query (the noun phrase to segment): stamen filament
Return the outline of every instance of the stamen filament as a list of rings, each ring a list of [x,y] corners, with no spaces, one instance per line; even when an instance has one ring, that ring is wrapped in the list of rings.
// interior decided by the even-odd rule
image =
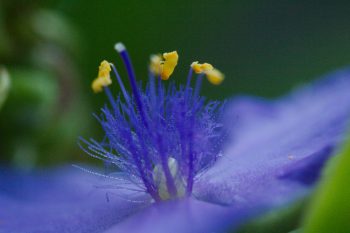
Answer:
[[[163,168],[164,174],[166,178],[166,183],[168,191],[171,197],[176,197],[177,193],[177,189],[176,188],[175,183],[171,174],[168,164],[168,157],[165,155],[163,147],[163,141],[160,135],[158,133],[157,138],[159,146],[159,151],[161,162],[161,164]]]
[[[129,97],[126,91],[125,87],[119,74],[115,66],[113,65],[115,64],[110,63],[110,67],[111,66],[113,71],[115,75],[117,80],[122,92],[126,102],[129,103],[130,103]]]
[[[193,69],[191,66],[187,77],[186,90],[190,87],[190,85],[193,73]]]
[[[186,84],[184,98],[185,104],[187,103],[188,93],[190,89],[190,85],[193,73],[193,70],[191,66],[187,77],[187,82]]]
[[[194,161],[193,146],[192,144],[189,144],[189,148],[188,157],[189,155],[188,162],[188,174],[187,181],[186,194],[189,195],[192,193],[193,183],[193,177],[194,169],[193,165]],[[189,140],[192,141],[193,139],[193,133],[194,132],[190,131]]]
[[[138,108],[141,118],[142,121],[146,128],[148,128],[148,123],[147,123],[140,94],[137,85],[134,70],[131,63],[131,60],[127,51],[125,47],[122,43],[117,43],[115,46],[116,51],[118,52],[122,59],[126,67],[128,75],[132,90],[133,93],[135,98],[136,104]]]
[[[159,75],[158,82],[158,98],[157,98],[159,102],[157,103],[163,103],[164,93],[163,89],[162,80],[160,76]],[[159,113],[162,113],[161,108],[162,110],[162,104],[159,104]]]
[[[150,88],[150,92],[151,102],[154,107],[155,104],[156,96],[155,83],[156,79],[152,71],[149,71],[149,76]]]
[[[145,178],[147,177],[141,163],[140,158],[136,153],[132,153],[132,155],[134,162],[135,162],[139,172],[140,172],[140,176],[149,194],[153,197],[155,201],[160,201],[161,199],[159,196],[159,195],[154,186]],[[130,134],[128,136],[128,140],[131,146],[132,150],[137,151],[137,150],[133,144],[132,137],[132,133],[130,130]]]
[[[109,99],[109,101],[112,106],[113,110],[116,110],[117,108],[117,107],[112,94],[109,87],[105,86],[103,87],[105,94],[106,94],[108,99]]]
[[[203,74],[199,74],[196,81],[194,92],[194,97],[199,96],[200,91],[202,83],[203,76],[204,76]]]

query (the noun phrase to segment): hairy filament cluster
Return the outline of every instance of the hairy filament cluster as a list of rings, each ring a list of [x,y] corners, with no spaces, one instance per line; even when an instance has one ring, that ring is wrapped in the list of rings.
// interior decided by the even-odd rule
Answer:
[[[196,178],[215,162],[220,153],[221,144],[224,136],[222,126],[219,122],[222,112],[223,104],[218,101],[207,101],[199,93],[203,76],[213,75],[213,66],[208,70],[208,63],[200,64],[196,62],[192,64],[187,80],[186,85],[177,86],[171,82],[164,86],[163,80],[167,80],[174,70],[178,60],[177,52],[166,53],[162,56],[154,54],[151,61],[149,81],[145,87],[137,82],[128,53],[122,44],[118,43],[115,48],[119,52],[128,73],[128,77],[131,87],[131,94],[127,91],[114,65],[105,61],[101,63],[99,74],[92,87],[96,91],[104,90],[109,100],[110,106],[103,106],[101,115],[97,117],[105,133],[105,138],[101,143],[92,139],[89,141],[81,139],[84,144],[83,149],[92,156],[115,166],[117,170],[125,174],[122,179],[135,184],[150,195],[156,201],[178,198],[191,195]],[[115,97],[107,86],[111,84],[109,70],[113,70],[122,93]],[[191,88],[191,81],[193,70],[197,74],[195,87]],[[215,77],[216,84],[224,78],[220,72],[219,76]],[[156,60],[154,56],[159,56]]]

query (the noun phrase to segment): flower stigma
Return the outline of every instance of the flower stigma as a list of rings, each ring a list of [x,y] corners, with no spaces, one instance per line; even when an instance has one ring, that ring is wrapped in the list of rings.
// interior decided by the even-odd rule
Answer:
[[[214,164],[220,154],[225,135],[221,122],[224,103],[220,101],[214,101],[206,100],[200,93],[202,78],[205,74],[210,82],[217,85],[223,81],[223,74],[208,63],[201,64],[197,62],[192,63],[185,85],[177,85],[172,81],[166,82],[174,72],[177,65],[179,56],[176,51],[151,56],[150,61],[148,82],[144,85],[137,81],[130,57],[123,43],[116,43],[115,48],[119,54],[127,72],[131,91],[126,89],[115,65],[106,61],[101,62],[97,78],[92,82],[92,88],[95,93],[104,91],[109,101],[109,105],[104,106],[100,115],[96,116],[105,133],[104,139],[100,142],[93,139],[87,140],[81,138],[81,148],[92,157],[100,159],[115,168],[121,176],[117,179],[137,187],[139,191],[147,193],[157,202],[191,196],[197,179],[210,167]],[[114,95],[108,86],[112,83],[110,75],[112,70],[121,91],[118,95]],[[197,75],[194,88],[191,84],[193,73]]]

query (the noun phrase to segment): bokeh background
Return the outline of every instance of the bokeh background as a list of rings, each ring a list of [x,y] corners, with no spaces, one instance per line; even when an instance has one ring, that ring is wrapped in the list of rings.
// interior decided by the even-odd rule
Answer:
[[[350,1],[253,0],[249,1],[210,0],[175,0],[171,1],[159,0],[147,1],[113,0],[90,1],[82,0],[0,0],[0,164],[7,164],[25,169],[69,163],[93,161],[77,147],[77,138],[81,135],[87,137],[92,136],[98,139],[101,132],[98,124],[93,118],[91,113],[98,111],[105,101],[103,94],[96,95],[91,92],[90,84],[97,74],[97,67],[103,58],[115,63],[123,73],[121,63],[113,49],[114,42],[123,41],[132,56],[138,79],[147,79],[147,66],[150,53],[177,50],[180,55],[180,63],[172,79],[183,83],[190,64],[193,60],[210,62],[226,74],[226,79],[223,85],[215,87],[205,83],[203,93],[212,99],[224,99],[240,94],[258,95],[268,98],[272,98],[282,95],[292,88],[315,78],[329,71],[350,64]],[[118,92],[118,87],[113,85],[114,92]]]

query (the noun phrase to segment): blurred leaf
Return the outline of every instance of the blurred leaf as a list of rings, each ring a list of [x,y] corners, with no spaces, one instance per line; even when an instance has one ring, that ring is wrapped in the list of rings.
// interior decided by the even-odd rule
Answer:
[[[44,129],[52,124],[51,119],[55,118],[55,109],[58,92],[55,78],[49,73],[33,69],[15,67],[10,69],[11,77],[11,86],[6,103],[3,107],[0,116],[0,124],[1,134],[4,135],[0,140],[1,160],[14,161],[23,161],[20,163],[28,168],[30,164],[34,164],[38,155],[37,151],[41,149],[36,143],[39,137],[43,137]]]
[[[293,203],[286,207],[274,210],[250,222],[239,229],[237,233],[252,233],[250,232],[259,233],[282,233],[294,231],[299,225],[300,219],[304,209],[306,202],[309,200],[306,198]]]
[[[331,162],[327,165],[325,178],[320,185],[316,193],[316,195],[308,211],[304,220],[304,233],[340,233],[344,232],[345,233],[350,232],[350,188],[349,184],[350,172],[350,141],[349,139],[345,146],[338,156],[333,158]]]
[[[64,47],[66,51],[68,50],[72,52],[76,51],[79,46],[79,35],[77,31],[68,20],[57,12],[50,10],[41,9],[34,12],[31,20],[31,26],[33,27],[33,31],[37,34],[38,37],[55,44]]]
[[[6,69],[2,67],[0,67],[0,110],[8,95],[8,92],[10,88],[11,83],[10,81],[10,77]]]
[[[24,126],[27,126],[29,123],[37,125],[40,127],[46,123],[48,119],[54,114],[53,111],[57,101],[58,91],[57,82],[54,76],[47,72],[36,69],[28,68],[21,68],[17,67],[10,70],[12,77],[12,88],[9,96],[9,106],[7,106],[13,115],[17,115],[19,118],[24,120]],[[30,121],[28,116],[32,116],[32,121]]]

